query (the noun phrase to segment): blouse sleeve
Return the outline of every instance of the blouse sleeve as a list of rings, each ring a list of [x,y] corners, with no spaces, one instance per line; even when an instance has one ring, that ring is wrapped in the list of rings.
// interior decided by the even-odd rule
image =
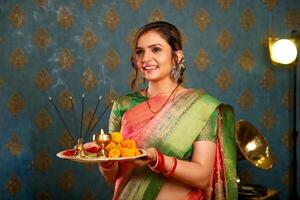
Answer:
[[[203,130],[201,131],[196,139],[196,141],[208,141],[217,142],[218,137],[217,133],[218,125],[218,110],[216,109],[212,114],[209,119]]]
[[[118,104],[118,101],[115,101],[113,104],[112,109],[110,114],[109,123],[109,130],[110,134],[112,132],[116,132],[120,131],[121,127],[121,122],[122,114]]]

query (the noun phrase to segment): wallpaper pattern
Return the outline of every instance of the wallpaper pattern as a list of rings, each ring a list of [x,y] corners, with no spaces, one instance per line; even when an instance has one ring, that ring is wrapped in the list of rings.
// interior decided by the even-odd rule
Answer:
[[[96,165],[75,163],[56,158],[56,152],[72,147],[72,141],[55,110],[49,101],[49,95],[57,106],[74,135],[76,127],[80,126],[80,112],[84,101],[83,126],[82,134],[86,134],[99,96],[103,96],[93,122],[100,121],[93,131],[97,132],[102,128],[107,131],[108,111],[99,119],[111,100],[118,96],[130,92],[130,81],[132,74],[129,60],[131,43],[137,28],[150,21],[167,20],[179,27],[184,37],[184,51],[187,64],[185,83],[188,87],[201,88],[234,107],[237,120],[244,119],[255,125],[263,134],[269,143],[275,157],[274,167],[268,171],[258,169],[246,161],[238,161],[238,175],[243,182],[263,185],[279,191],[281,199],[285,199],[289,196],[290,180],[291,149],[294,143],[291,138],[291,111],[292,105],[291,70],[273,66],[269,59],[266,40],[269,36],[288,37],[293,29],[300,30],[300,1],[296,0],[176,0],[61,0],[0,0],[0,138],[0,199],[90,199],[111,199],[112,190],[99,174]],[[77,123],[73,119],[72,105],[76,111]]]

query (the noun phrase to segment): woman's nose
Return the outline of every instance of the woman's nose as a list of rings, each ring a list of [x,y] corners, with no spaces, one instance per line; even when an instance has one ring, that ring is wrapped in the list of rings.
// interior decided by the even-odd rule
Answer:
[[[151,55],[149,51],[145,51],[142,58],[142,62],[145,63],[149,61],[150,59],[151,61]]]

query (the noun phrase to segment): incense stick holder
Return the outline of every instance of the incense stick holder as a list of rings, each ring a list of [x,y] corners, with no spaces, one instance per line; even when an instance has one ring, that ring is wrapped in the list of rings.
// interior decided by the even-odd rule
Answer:
[[[84,145],[84,142],[82,138],[79,138],[77,144],[74,148],[75,150],[74,157],[86,157],[87,155],[87,153],[85,149],[83,143]]]

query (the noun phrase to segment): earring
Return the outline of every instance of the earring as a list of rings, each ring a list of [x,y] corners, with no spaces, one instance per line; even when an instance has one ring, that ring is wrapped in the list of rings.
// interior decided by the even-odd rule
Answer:
[[[182,61],[180,63],[176,63],[172,66],[171,73],[171,78],[177,82],[178,82],[178,80],[182,77],[184,72],[186,68],[184,64],[185,62],[185,61],[183,58]]]
[[[180,77],[180,67],[178,63],[177,63],[173,65],[171,71],[171,77],[174,81],[178,82],[177,81]]]

